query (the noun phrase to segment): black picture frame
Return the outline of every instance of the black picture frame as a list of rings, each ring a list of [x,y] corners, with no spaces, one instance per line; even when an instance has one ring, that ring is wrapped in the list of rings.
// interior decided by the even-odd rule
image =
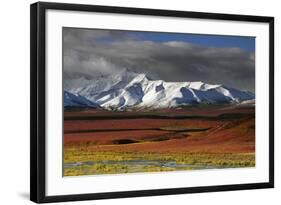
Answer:
[[[272,17],[210,13],[152,9],[117,7],[75,4],[55,3],[39,2],[31,5],[30,10],[30,103],[30,188],[30,200],[39,203],[84,200],[91,200],[115,198],[148,196],[193,193],[252,189],[269,188],[274,188],[274,18]],[[154,16],[190,18],[201,19],[211,19],[237,21],[258,22],[267,23],[269,26],[269,65],[269,118],[269,181],[261,183],[237,184],[214,186],[209,186],[186,188],[175,188],[151,190],[146,190],[99,193],[78,194],[70,195],[46,196],[46,181],[45,177],[46,159],[45,135],[46,131],[45,125],[46,103],[46,96],[45,91],[46,87],[45,76],[46,71],[45,65],[46,61],[45,57],[46,17],[46,9],[74,11],[98,12],[105,13],[117,13],[135,15],[147,15]]]

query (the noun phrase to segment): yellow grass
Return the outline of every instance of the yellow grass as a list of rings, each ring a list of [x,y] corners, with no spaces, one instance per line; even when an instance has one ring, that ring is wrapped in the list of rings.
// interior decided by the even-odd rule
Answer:
[[[225,168],[248,167],[255,167],[255,153],[238,153],[217,154],[195,153],[169,153],[165,154],[156,152],[152,153],[124,152],[93,152],[89,150],[75,147],[77,148],[64,148],[64,163],[89,162],[93,162],[96,164],[90,165],[84,165],[64,168],[64,175],[67,176],[92,175],[97,174],[118,174],[122,173],[145,172],[150,172],[169,171],[211,168]],[[156,165],[134,165],[122,164],[123,161],[138,160],[172,161],[180,165],[190,165],[193,167],[163,167]],[[104,161],[111,161],[118,162],[121,164],[105,164]]]

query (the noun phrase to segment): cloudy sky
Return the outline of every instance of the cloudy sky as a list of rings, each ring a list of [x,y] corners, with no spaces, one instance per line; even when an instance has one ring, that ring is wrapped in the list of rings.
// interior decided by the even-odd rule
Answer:
[[[68,73],[67,77],[75,75],[83,75],[96,78],[102,75],[109,75],[116,74],[126,69],[139,73],[146,73],[151,79],[161,79],[167,81],[201,81],[209,83],[222,84],[236,88],[255,92],[255,37],[250,37],[203,35],[148,32],[122,31],[110,30],[85,29],[71,28],[63,28],[63,51],[64,73]]]

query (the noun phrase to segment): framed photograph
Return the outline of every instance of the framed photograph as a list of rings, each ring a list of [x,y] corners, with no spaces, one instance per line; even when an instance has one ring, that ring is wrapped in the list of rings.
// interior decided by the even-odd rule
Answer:
[[[40,2],[31,5],[31,150],[30,199],[37,203],[176,194],[266,188],[274,188],[274,18],[271,17],[133,8]]]

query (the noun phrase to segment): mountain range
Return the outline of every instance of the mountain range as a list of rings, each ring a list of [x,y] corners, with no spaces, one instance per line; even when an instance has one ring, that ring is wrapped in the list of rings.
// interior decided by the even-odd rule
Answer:
[[[183,106],[203,104],[238,104],[248,102],[253,102],[255,98],[254,94],[248,91],[243,91],[225,86],[220,84],[208,84],[200,81],[196,82],[167,82],[163,80],[152,80],[145,74],[126,71],[115,75],[104,76],[94,79],[82,77],[69,78],[64,80],[64,107],[86,107],[101,108],[109,110],[131,110],[171,108]]]

